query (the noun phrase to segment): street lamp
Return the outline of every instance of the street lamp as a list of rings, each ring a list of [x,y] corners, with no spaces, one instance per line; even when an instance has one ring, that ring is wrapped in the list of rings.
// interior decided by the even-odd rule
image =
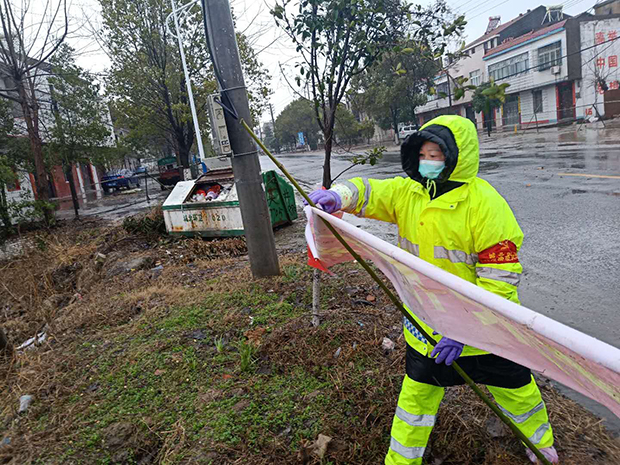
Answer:
[[[192,89],[190,78],[187,67],[181,33],[179,25],[179,15],[184,12],[186,15],[190,8],[196,4],[200,3],[200,0],[195,0],[177,9],[176,7],[175,0],[171,0],[172,12],[167,18],[165,22],[167,31],[170,35],[178,40],[178,42],[183,69],[185,77],[188,95],[198,147],[199,154],[201,161],[205,161],[204,149],[200,130],[198,120]],[[174,20],[176,35],[172,32],[169,26],[169,20],[172,16]]]

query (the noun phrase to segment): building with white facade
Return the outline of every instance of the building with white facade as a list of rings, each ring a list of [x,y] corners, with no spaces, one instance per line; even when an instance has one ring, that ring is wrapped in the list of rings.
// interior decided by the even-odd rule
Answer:
[[[569,18],[506,41],[487,52],[483,58],[488,76],[498,84],[505,83],[511,84],[506,90],[506,102],[495,112],[495,123],[499,127],[517,128],[553,124],[563,121],[573,121],[577,115],[577,101],[581,96],[581,69],[579,61],[571,58],[578,55],[579,50],[571,50],[579,41],[569,40],[570,35],[576,33],[579,19]]]
[[[489,23],[484,35],[465,46],[464,51],[466,55],[455,63],[446,65],[444,70],[435,79],[436,94],[430,97],[426,104],[418,109],[418,114],[421,124],[441,114],[456,114],[467,117],[476,123],[478,128],[483,129],[482,114],[475,114],[471,102],[473,95],[473,91],[467,91],[462,99],[455,101],[449,97],[441,98],[437,96],[443,94],[451,95],[454,90],[454,81],[460,77],[469,78],[467,84],[479,85],[489,80],[486,58],[491,50],[512,39],[517,38],[541,28],[544,23],[548,24],[559,21],[559,17],[549,16],[549,10],[542,5],[523,14],[502,25],[500,16],[489,17]]]
[[[620,116],[620,73],[618,62],[620,55],[620,14],[613,14],[609,15],[597,15],[580,22],[581,66],[582,70],[582,106],[579,113],[587,118]]]

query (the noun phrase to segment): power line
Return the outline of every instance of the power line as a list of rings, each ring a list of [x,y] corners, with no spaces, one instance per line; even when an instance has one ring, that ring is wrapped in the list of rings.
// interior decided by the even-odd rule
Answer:
[[[487,13],[487,11],[484,11],[472,17],[468,18],[470,20],[478,17],[482,15]],[[510,0],[505,0],[500,3],[496,5],[493,7],[491,8],[496,8],[508,2]],[[478,9],[479,8],[474,8],[474,10]],[[481,5],[484,6],[484,5],[485,4]],[[466,17],[467,19],[467,16]]]

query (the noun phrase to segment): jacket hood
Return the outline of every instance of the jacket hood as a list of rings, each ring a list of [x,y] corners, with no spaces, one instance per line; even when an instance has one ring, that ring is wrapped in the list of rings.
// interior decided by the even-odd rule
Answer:
[[[440,184],[448,181],[464,183],[469,183],[477,176],[479,168],[479,148],[477,131],[475,126],[469,119],[454,115],[444,115],[433,119],[427,123],[418,131],[407,137],[401,147],[401,160],[403,169],[409,177],[421,183],[423,179],[418,170],[420,149],[425,140],[437,143],[441,148],[446,157],[446,167],[442,172],[437,180]]]

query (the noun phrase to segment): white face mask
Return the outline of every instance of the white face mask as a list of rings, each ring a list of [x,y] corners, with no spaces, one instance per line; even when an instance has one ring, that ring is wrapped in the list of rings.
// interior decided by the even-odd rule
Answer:
[[[435,179],[438,177],[445,167],[445,161],[425,160],[419,160],[419,168],[418,170],[422,177],[429,179]]]

